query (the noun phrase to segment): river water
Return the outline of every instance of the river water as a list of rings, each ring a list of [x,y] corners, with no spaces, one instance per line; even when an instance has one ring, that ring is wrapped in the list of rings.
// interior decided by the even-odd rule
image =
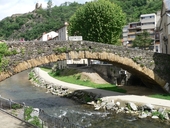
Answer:
[[[24,102],[25,104],[29,106],[33,106],[35,108],[40,108],[50,115],[56,117],[61,117],[65,116],[74,124],[80,125],[85,127],[94,128],[170,128],[170,126],[166,122],[162,122],[158,120],[154,120],[149,118],[143,119],[139,119],[130,115],[126,114],[116,114],[111,112],[101,111],[95,111],[92,107],[88,105],[84,105],[77,103],[71,99],[63,98],[50,94],[46,93],[46,90],[42,88],[35,87],[28,79],[28,74],[30,70],[26,70],[26,71],[20,73],[9,78],[4,81],[0,82],[0,95],[4,97],[20,103]]]

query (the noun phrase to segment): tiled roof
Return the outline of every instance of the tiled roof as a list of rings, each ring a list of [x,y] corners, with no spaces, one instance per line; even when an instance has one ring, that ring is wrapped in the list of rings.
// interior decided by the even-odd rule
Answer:
[[[170,0],[164,0],[165,8],[168,10],[166,11],[170,10]]]

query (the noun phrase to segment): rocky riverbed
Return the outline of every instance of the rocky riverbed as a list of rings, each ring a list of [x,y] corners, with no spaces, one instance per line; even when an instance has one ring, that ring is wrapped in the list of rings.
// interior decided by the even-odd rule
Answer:
[[[39,75],[36,70],[33,69],[31,72],[32,75],[33,73],[33,77],[30,79],[36,86],[40,87],[45,88],[47,89],[47,93],[51,93],[55,95],[71,98],[77,101],[82,103],[86,103],[90,105],[94,106],[94,110],[104,110],[113,111],[117,113],[127,113],[132,114],[136,116],[138,116],[138,118],[146,118],[148,117],[154,119],[158,119],[165,120],[169,122],[170,122],[170,111],[163,107],[155,107],[154,105],[150,104],[139,105],[132,102],[124,102],[120,100],[121,101],[115,101],[112,99],[105,97],[101,97],[101,95],[99,94],[95,94],[93,93],[80,90],[75,90],[67,88],[69,87],[64,87],[64,85],[56,84],[47,82],[44,78],[39,77]]]

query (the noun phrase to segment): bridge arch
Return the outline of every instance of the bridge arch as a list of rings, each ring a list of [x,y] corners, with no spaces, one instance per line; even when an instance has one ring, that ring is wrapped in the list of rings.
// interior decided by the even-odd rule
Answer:
[[[147,62],[148,58],[150,59],[149,62],[153,61],[152,59],[148,57],[145,61],[146,61],[146,65],[142,65],[139,62],[139,58],[143,55],[152,55],[153,58],[154,53],[150,52],[148,52],[144,54],[143,51],[138,51],[130,49],[131,50],[121,47],[119,47],[108,45],[92,42],[83,41],[79,42],[58,42],[54,41],[56,42],[26,42],[8,43],[8,44],[11,49],[16,48],[25,48],[25,56],[27,56],[31,48],[33,53],[31,55],[33,56],[25,58],[22,54],[20,58],[20,59],[23,58],[21,62],[20,62],[13,56],[12,55],[10,59],[12,60],[11,65],[13,65],[5,72],[1,72],[0,75],[0,81],[4,80],[9,77],[15,74],[34,67],[53,62],[56,62],[60,60],[65,60],[69,58],[72,59],[93,59],[97,60],[106,61],[124,69],[131,73],[136,74],[141,78],[145,79],[148,83],[151,83],[157,85],[166,91],[169,92],[169,90],[166,79],[164,79],[159,75],[152,69],[148,67]],[[131,56],[134,55],[134,52],[140,55],[138,57],[134,56],[138,59],[138,61],[134,61],[134,57]],[[37,48],[38,49],[42,51],[42,53],[37,52]],[[15,65],[13,64],[12,63],[15,63]],[[18,63],[15,62],[17,61]]]

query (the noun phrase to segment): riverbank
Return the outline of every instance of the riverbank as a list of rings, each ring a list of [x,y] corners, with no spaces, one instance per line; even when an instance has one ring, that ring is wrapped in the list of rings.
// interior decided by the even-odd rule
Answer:
[[[169,100],[165,100],[147,97],[148,96],[129,95],[122,93],[115,92],[98,89],[96,89],[88,87],[72,84],[57,80],[48,75],[48,73],[44,71],[39,68],[35,68],[34,71],[38,77],[42,79],[51,85],[55,86],[61,86],[64,88],[68,88],[73,91],[79,90],[95,94],[99,96],[100,96],[100,101],[103,101],[101,102],[91,102],[88,104],[92,104],[94,105],[96,110],[102,108],[113,109],[118,108],[120,112],[124,111],[128,113],[134,113],[139,114],[139,117],[144,118],[148,116],[150,116],[154,118],[159,118],[160,115],[166,116],[166,120],[169,120],[169,114],[167,110],[170,110],[170,102]],[[148,112],[146,112],[150,114],[143,113],[143,110],[148,110]],[[47,88],[51,90],[51,86],[50,88],[47,84],[46,86]],[[128,102],[128,106],[131,108],[127,108],[127,104]],[[153,110],[155,115],[152,115]],[[132,111],[126,111],[126,109],[130,110]],[[166,114],[165,112],[166,109]]]

